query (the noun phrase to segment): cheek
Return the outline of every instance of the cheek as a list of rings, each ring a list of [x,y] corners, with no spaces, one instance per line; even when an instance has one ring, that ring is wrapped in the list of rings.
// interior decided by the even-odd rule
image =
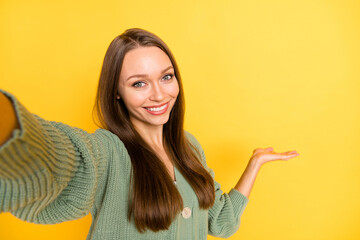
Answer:
[[[134,108],[141,106],[142,106],[145,100],[143,94],[128,92],[125,94],[123,94],[123,100],[125,104],[125,106],[129,109],[127,110]]]
[[[170,90],[171,91],[171,95],[175,98],[178,96],[179,92],[179,86],[177,81],[176,81]]]

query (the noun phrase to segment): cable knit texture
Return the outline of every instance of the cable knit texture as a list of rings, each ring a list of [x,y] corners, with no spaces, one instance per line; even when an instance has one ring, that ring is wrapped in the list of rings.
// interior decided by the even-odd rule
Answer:
[[[177,181],[177,187],[183,199],[184,205],[192,211],[189,216],[181,212],[172,223],[169,229],[164,231],[154,232],[148,230],[144,233],[138,233],[133,219],[129,222],[127,218],[129,195],[131,164],[130,158],[124,145],[118,137],[107,130],[99,129],[92,133],[58,122],[44,120],[38,116],[29,112],[12,94],[0,90],[12,100],[21,129],[13,130],[12,137],[0,147],[0,212],[10,212],[15,216],[26,221],[41,224],[53,224],[80,218],[91,212],[92,216],[92,223],[87,239],[104,239],[108,240],[129,239],[157,239],[175,239],[182,240],[197,239],[201,240],[206,239],[208,234],[219,237],[226,238],[232,235],[238,230],[240,223],[240,218],[248,202],[247,198],[235,189],[231,189],[229,193],[223,193],[220,188],[220,184],[215,181],[215,204],[208,210],[199,209],[198,201],[194,191],[179,171],[175,167],[175,174]],[[203,148],[191,133],[185,132],[189,140],[201,152],[201,159],[204,166],[214,179],[214,172],[207,166]]]

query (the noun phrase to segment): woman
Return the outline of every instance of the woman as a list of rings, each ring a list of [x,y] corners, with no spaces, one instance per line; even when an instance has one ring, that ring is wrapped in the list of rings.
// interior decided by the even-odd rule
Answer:
[[[9,212],[26,221],[44,224],[52,224],[82,217],[91,212],[93,219],[87,239],[206,239],[207,234],[227,238],[236,232],[240,223],[240,217],[244,209],[257,174],[262,164],[274,160],[287,160],[298,155],[296,151],[281,153],[274,153],[272,148],[255,149],[246,169],[236,186],[228,193],[222,193],[220,186],[214,179],[214,172],[207,167],[204,152],[194,136],[183,130],[184,106],[184,98],[180,75],[175,59],[165,43],[153,34],[141,29],[129,29],[112,41],[105,56],[99,82],[96,104],[97,113],[104,129],[99,129],[90,134],[80,129],[71,127],[61,123],[48,121],[30,113],[26,109],[14,96],[4,91],[0,96],[0,112],[6,113],[0,119],[0,165],[0,212]]]

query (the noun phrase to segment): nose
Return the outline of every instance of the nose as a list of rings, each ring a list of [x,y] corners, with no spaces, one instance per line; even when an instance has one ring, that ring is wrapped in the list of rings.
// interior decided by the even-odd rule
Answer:
[[[162,101],[164,99],[164,95],[162,87],[158,84],[160,83],[156,83],[152,85],[151,93],[150,98],[150,100],[155,101]]]

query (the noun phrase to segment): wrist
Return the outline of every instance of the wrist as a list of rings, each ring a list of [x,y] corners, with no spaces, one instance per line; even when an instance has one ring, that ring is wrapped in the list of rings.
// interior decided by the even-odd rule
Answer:
[[[263,164],[258,158],[250,158],[248,165],[248,167],[258,170],[260,169]]]

